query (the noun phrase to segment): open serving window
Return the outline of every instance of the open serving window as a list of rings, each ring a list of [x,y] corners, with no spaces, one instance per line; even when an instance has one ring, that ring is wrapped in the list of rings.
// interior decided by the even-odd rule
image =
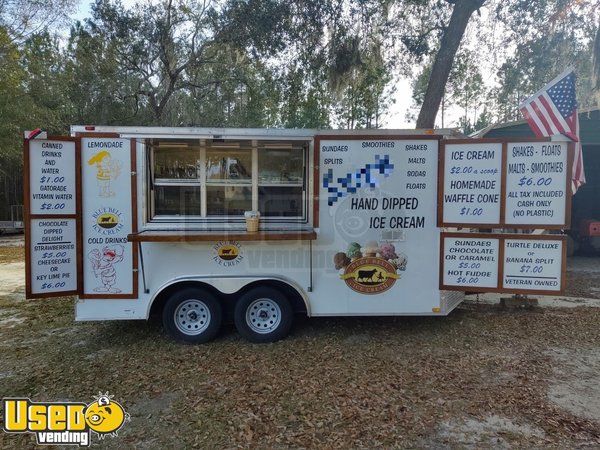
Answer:
[[[307,189],[309,141],[241,140],[227,140],[213,139],[185,140],[154,139],[147,142],[147,222],[152,223],[174,224],[183,222],[203,224],[244,223],[244,211],[260,211],[261,223],[273,226],[281,225],[308,224],[309,196]]]

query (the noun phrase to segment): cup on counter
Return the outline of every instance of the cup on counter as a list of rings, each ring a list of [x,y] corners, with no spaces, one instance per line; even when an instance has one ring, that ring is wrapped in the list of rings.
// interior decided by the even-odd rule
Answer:
[[[259,228],[259,224],[260,214],[258,211],[247,211],[244,213],[246,224],[247,232],[254,233],[254,232],[258,232]]]

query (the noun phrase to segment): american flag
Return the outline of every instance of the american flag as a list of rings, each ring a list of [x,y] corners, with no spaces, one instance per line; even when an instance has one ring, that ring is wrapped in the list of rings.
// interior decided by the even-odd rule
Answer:
[[[546,137],[560,134],[564,134],[575,141],[575,151],[572,169],[572,180],[573,194],[585,181],[585,176],[581,143],[579,139],[579,125],[575,89],[575,73],[570,69],[559,76],[519,106],[520,110],[537,137]]]

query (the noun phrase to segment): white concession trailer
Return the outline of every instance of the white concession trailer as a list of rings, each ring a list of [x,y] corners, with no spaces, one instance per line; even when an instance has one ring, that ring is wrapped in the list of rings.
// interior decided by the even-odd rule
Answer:
[[[441,195],[437,185],[443,182],[444,159],[441,150],[447,140],[441,133],[410,130],[326,131],[312,130],[73,126],[69,137],[44,137],[25,140],[27,294],[29,298],[77,294],[76,320],[146,319],[159,313],[169,334],[184,342],[206,342],[215,336],[224,320],[233,320],[240,334],[254,342],[271,342],[287,335],[295,313],[317,316],[447,315],[462,301],[465,291],[502,290],[507,264],[498,248],[510,244],[503,237],[474,236],[457,235],[443,246]],[[490,190],[484,200],[492,207],[505,208],[506,174],[502,180],[470,187]],[[561,243],[555,252],[561,260],[546,263],[559,270],[558,284],[540,290],[561,291],[564,285],[562,236],[543,237]],[[507,142],[499,142],[498,154],[487,153],[490,165],[506,163]],[[246,218],[259,216],[259,231],[248,231]],[[462,264],[442,274],[444,259]],[[480,155],[472,155],[479,165],[491,146],[486,142]],[[453,281],[448,278],[458,270],[465,270]],[[442,202],[448,212],[450,196]],[[480,175],[488,181],[493,171]],[[444,257],[444,250],[458,256]]]

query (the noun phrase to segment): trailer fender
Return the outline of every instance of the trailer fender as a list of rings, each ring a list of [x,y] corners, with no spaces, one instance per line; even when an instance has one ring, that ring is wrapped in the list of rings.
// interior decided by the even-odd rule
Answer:
[[[200,282],[224,294],[233,294],[239,291],[248,285],[260,281],[277,281],[285,284],[296,291],[303,301],[306,308],[307,316],[311,317],[310,303],[305,291],[294,281],[282,276],[238,276],[233,275],[229,276],[221,276],[217,277],[209,276],[183,276],[172,279],[165,283],[156,290],[147,306],[146,317],[150,317],[150,312],[155,301],[165,290],[177,284],[189,282]]]

